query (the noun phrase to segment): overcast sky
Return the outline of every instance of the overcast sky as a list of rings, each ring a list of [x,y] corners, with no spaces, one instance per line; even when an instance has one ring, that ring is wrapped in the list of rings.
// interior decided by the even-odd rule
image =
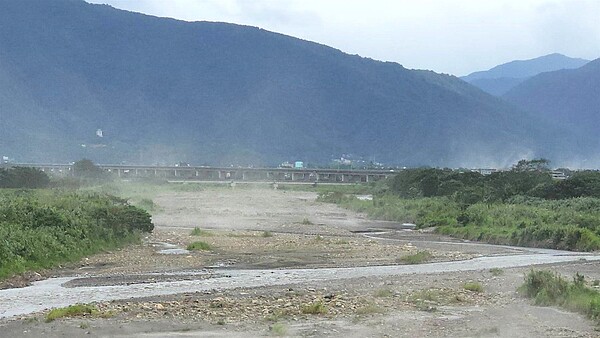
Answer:
[[[117,8],[190,21],[220,21],[254,26],[335,47],[345,52],[381,60],[398,62],[408,68],[429,69],[439,72],[463,75],[517,59],[527,59],[556,52],[570,56],[591,59],[600,58],[600,0],[340,0],[87,0],[94,3],[105,3]]]

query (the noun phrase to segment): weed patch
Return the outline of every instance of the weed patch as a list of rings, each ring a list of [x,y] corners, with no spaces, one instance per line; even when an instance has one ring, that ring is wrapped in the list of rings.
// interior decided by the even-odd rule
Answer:
[[[586,286],[586,282],[584,276],[579,274],[575,275],[571,283],[557,274],[550,271],[538,270],[539,271],[531,270],[525,277],[525,282],[519,289],[526,297],[533,299],[535,305],[548,306],[557,305],[572,311],[581,313],[596,321],[600,321],[600,292]]]
[[[428,262],[432,257],[432,254],[428,251],[420,251],[418,252],[410,255],[406,255],[399,258],[399,262],[406,264],[420,264]]]
[[[504,274],[504,270],[503,270],[499,268],[493,268],[488,271],[492,274],[492,276],[498,277],[496,276],[500,276]]]
[[[193,236],[195,236],[210,237],[214,235],[212,232],[205,230],[198,228],[200,227],[196,227],[191,231],[190,235]]]
[[[205,242],[201,241],[191,242],[187,247],[187,250],[192,251],[210,251],[212,250],[212,246],[209,244]]]
[[[463,285],[463,287],[464,289],[470,291],[479,293],[483,292],[483,287],[481,283],[475,282],[468,282]]]
[[[77,304],[66,307],[53,309],[45,316],[46,322],[50,322],[62,318],[66,318],[86,316],[90,316],[99,315],[100,313],[96,307],[92,305],[82,304]]]
[[[316,301],[316,302],[309,304],[303,306],[301,310],[303,314],[311,314],[316,315],[323,314],[327,313],[327,309],[325,305],[322,301]]]
[[[270,332],[277,336],[285,336],[287,333],[287,328],[284,324],[280,323],[274,323],[270,328]]]

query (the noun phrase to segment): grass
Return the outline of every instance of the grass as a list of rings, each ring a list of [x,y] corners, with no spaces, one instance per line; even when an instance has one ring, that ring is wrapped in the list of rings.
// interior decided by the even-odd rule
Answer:
[[[483,292],[483,287],[481,283],[477,282],[468,282],[463,285],[463,287],[464,289],[470,291],[479,293]]]
[[[303,306],[301,310],[302,314],[312,314],[314,315],[325,314],[327,313],[327,309],[325,305],[322,301],[316,301],[316,302],[309,304]]]
[[[374,304],[368,304],[357,309],[355,312],[358,315],[363,315],[378,314],[385,313],[385,309],[382,307],[378,306]]]
[[[192,251],[210,251],[212,250],[212,246],[209,244],[205,242],[201,241],[191,242],[187,247],[187,250]]]
[[[498,277],[496,276],[500,276],[504,274],[504,270],[503,270],[499,268],[493,268],[488,271],[492,274],[492,276]]]
[[[274,323],[270,328],[270,332],[277,336],[285,336],[287,333],[287,328],[284,324],[280,323]]]
[[[99,315],[100,313],[96,307],[92,305],[84,304],[75,304],[67,307],[52,309],[45,317],[45,322],[51,322],[57,319],[64,318]]]
[[[594,289],[587,287],[584,276],[577,273],[570,282],[554,272],[543,270],[531,270],[525,277],[524,283],[518,290],[527,297],[533,299],[534,304],[544,306],[559,306],[571,311],[581,313],[593,320],[600,322],[600,292]]]
[[[465,299],[460,295],[455,292],[457,291],[446,289],[425,289],[413,293],[407,297],[407,301],[415,305],[416,308],[421,311],[432,312],[437,311],[437,306],[444,305],[465,303]]]
[[[428,262],[433,256],[432,255],[429,251],[418,251],[417,253],[409,255],[405,255],[399,258],[398,261],[401,262],[405,264],[420,264]]]
[[[394,294],[395,293],[391,290],[386,288],[382,288],[375,291],[374,296],[379,298],[392,297]]]
[[[273,233],[270,231],[263,231],[261,235],[264,239],[265,238],[273,237]]]
[[[210,237],[214,235],[212,232],[205,230],[198,228],[200,227],[196,227],[191,231],[190,235],[193,236],[195,236]]]
[[[304,225],[313,225],[314,223],[309,220],[309,219],[305,217],[302,221],[301,224]]]

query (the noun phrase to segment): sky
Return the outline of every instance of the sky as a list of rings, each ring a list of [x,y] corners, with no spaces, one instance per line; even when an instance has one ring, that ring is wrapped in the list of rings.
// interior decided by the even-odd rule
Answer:
[[[514,60],[529,59],[552,53],[558,53],[592,60],[600,57],[600,0],[89,0],[87,2],[108,4],[116,8],[188,21],[219,21],[254,26],[331,46],[347,53],[380,60],[397,62],[407,68],[424,69],[461,76]]]

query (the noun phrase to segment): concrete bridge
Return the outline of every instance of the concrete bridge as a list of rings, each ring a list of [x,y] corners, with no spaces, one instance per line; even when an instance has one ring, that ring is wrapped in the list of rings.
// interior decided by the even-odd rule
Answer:
[[[147,166],[125,165],[97,165],[103,170],[123,179],[132,178],[159,178],[177,181],[207,181],[274,182],[293,182],[300,183],[304,182],[335,183],[366,183],[384,179],[396,173],[392,170],[368,170],[289,168],[249,168],[227,167],[185,166]],[[50,175],[63,176],[73,176],[73,166],[69,164],[16,164],[13,166],[22,166],[38,168]]]

